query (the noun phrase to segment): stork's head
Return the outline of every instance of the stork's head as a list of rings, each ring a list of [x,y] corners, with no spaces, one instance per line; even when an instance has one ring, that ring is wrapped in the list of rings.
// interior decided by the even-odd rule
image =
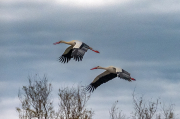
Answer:
[[[57,41],[59,42],[53,43],[54,45],[62,43],[62,41]]]

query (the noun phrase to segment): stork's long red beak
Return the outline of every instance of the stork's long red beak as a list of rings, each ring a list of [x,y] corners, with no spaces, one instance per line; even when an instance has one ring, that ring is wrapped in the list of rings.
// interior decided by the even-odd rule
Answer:
[[[58,42],[52,44],[54,44],[55,45],[61,43],[61,41]]]
[[[136,81],[136,79],[132,78],[131,79],[131,80]]]
[[[95,68],[89,69],[92,70],[97,69],[97,67],[93,67]]]

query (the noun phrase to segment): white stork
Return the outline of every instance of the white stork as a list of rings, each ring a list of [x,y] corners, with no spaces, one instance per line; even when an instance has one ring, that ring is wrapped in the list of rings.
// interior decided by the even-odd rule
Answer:
[[[73,40],[69,42],[64,41],[60,41],[55,43],[52,43],[55,45],[60,43],[64,43],[70,45],[65,51],[62,55],[62,56],[59,57],[59,61],[63,63],[69,62],[71,58],[75,58],[73,59],[77,61],[82,61],[83,57],[85,53],[89,49],[97,53],[98,53],[100,52],[96,50],[92,50],[94,49],[90,47],[86,44],[80,41],[76,40]]]
[[[95,89],[102,84],[108,82],[108,81],[114,79],[112,78],[118,77],[124,79],[128,81],[133,81],[131,80],[135,81],[135,79],[133,78],[131,78],[130,73],[129,73],[123,69],[112,66],[106,67],[97,66],[97,67],[91,69],[91,70],[96,69],[102,69],[107,70],[97,76],[93,81],[91,84],[86,87],[86,90],[90,92],[93,92],[94,90]]]

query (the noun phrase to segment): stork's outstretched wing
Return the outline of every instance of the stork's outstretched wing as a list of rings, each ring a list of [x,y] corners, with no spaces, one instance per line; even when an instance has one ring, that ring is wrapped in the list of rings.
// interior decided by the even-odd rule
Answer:
[[[87,52],[88,49],[89,49],[89,46],[84,43],[81,44],[81,46],[78,47],[78,48],[76,48],[77,46],[76,45],[74,47],[71,55],[74,58],[74,60],[76,60],[76,61],[82,61],[83,57],[86,51]],[[76,47],[75,47],[76,46]]]
[[[68,63],[72,57],[73,46],[69,46],[65,51],[62,56],[59,57],[59,61],[63,63],[67,63],[66,62]]]
[[[99,86],[104,83],[108,82],[108,81],[113,79],[113,78],[117,77],[117,74],[111,73],[107,71],[106,71],[102,73],[95,78],[91,84],[86,87],[86,90],[90,92],[92,92]]]
[[[131,78],[130,73],[126,71],[123,69],[122,68],[122,72],[117,72],[118,77],[119,77],[128,81],[132,81]]]

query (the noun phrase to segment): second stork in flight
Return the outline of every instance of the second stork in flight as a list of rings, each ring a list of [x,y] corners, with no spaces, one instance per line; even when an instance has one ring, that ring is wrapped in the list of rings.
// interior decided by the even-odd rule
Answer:
[[[69,62],[71,58],[74,58],[74,60],[79,61],[81,61],[82,60],[85,53],[89,49],[97,53],[98,53],[100,52],[96,50],[92,50],[94,49],[90,47],[86,44],[80,41],[76,40],[73,40],[69,42],[64,41],[60,41],[53,44],[55,45],[57,44],[64,43],[70,45],[65,51],[62,55],[62,56],[59,57],[59,61],[63,63]]]
[[[112,66],[106,67],[97,66],[97,67],[91,69],[91,70],[96,69],[103,69],[107,71],[105,71],[96,77],[91,84],[86,87],[86,90],[90,92],[92,92],[99,86],[104,83],[109,82],[107,81],[114,79],[112,78],[118,77],[124,79],[128,81],[132,81],[132,80],[136,81],[135,80],[134,78],[131,78],[130,73],[129,73],[123,69]]]

